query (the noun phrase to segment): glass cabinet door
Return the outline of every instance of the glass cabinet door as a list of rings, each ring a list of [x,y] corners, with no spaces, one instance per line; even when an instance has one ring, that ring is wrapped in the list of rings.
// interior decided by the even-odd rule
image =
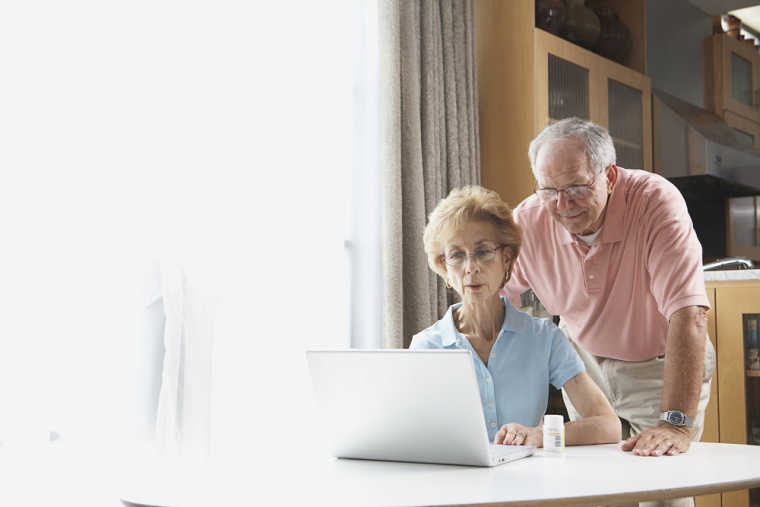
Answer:
[[[758,338],[760,331],[760,289],[755,282],[745,282],[745,286],[720,287],[716,288],[716,314],[717,332],[719,424],[720,441],[725,443],[750,444],[760,444],[760,361],[756,359],[759,350]],[[760,490],[756,489],[723,493],[723,506],[734,505],[740,506],[760,505]]]
[[[738,115],[730,111],[725,111],[723,118],[726,124],[733,129],[736,139],[742,147],[750,149],[755,148],[760,148],[760,125],[751,120]]]
[[[755,196],[735,197],[726,200],[727,222],[726,246],[728,256],[745,257],[753,259],[760,258],[760,195]]]
[[[719,117],[724,118],[727,111],[756,123],[760,123],[760,96],[760,56],[754,47],[731,37],[726,34],[718,34],[708,38],[705,43],[706,67],[709,77],[706,83],[706,102],[709,109],[713,110]]]
[[[748,444],[760,445],[760,382],[760,345],[758,339],[758,332],[760,328],[760,313],[743,314],[745,364],[747,409],[747,440]]]
[[[641,90],[628,86],[613,79],[608,79],[608,103],[609,131],[614,143],[617,157],[617,164],[625,168],[638,169],[643,169],[643,127],[642,94]]]
[[[753,73],[752,64],[750,60],[731,51],[730,69],[731,81],[731,95],[733,99],[745,105],[749,106],[753,106],[753,98],[752,94],[753,86]]]
[[[760,343],[759,339],[760,321],[760,313],[746,313],[742,315],[743,325],[743,343],[745,362],[746,423],[747,436],[746,440],[749,445],[760,445]],[[749,489],[750,506],[760,506],[760,488]]]
[[[548,58],[548,86],[549,116],[551,122],[574,116],[580,118],[589,119],[589,71],[585,68],[549,53]]]

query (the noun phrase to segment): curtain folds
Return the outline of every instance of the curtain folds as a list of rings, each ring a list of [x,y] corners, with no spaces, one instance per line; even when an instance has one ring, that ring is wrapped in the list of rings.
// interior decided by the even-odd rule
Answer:
[[[422,243],[422,238],[427,216],[435,206],[454,187],[480,183],[480,166],[472,0],[412,1],[394,0],[381,3],[380,14],[381,80],[381,136],[382,199],[383,327],[383,346],[389,348],[407,347],[412,335],[441,317],[452,300],[444,284],[428,267]]]
[[[208,283],[205,287],[186,267],[170,263],[161,263],[160,270],[161,297],[164,309],[163,337],[164,353],[161,384],[158,400],[155,435],[158,450],[165,456],[189,458],[201,461],[207,458],[209,453],[210,410],[212,379],[212,354],[214,339],[214,322],[217,300],[215,292]]]

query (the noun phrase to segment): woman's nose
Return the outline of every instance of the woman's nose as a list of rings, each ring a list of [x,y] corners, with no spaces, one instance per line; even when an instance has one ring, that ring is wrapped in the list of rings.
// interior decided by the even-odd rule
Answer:
[[[465,262],[465,271],[468,273],[478,270],[480,266],[479,261],[477,261],[474,255],[467,255]]]

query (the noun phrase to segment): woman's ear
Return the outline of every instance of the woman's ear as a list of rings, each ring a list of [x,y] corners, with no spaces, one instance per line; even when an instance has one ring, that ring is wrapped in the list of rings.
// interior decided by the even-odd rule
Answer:
[[[503,256],[505,264],[505,275],[504,286],[508,282],[511,277],[512,267],[513,269],[514,260],[513,251],[511,246],[506,246],[503,250],[504,253]]]
[[[443,254],[436,259],[436,263],[439,267],[445,277],[448,275],[447,266],[444,260]]]
[[[436,261],[436,262],[439,267],[440,273],[439,273],[447,284],[448,285],[449,274],[448,273],[447,266],[444,260],[443,256],[439,256]]]

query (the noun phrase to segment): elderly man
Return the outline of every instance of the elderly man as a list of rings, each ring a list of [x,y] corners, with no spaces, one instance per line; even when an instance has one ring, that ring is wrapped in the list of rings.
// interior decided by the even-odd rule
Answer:
[[[706,331],[706,312],[709,307],[703,280],[701,252],[683,197],[671,183],[656,174],[617,167],[613,141],[604,127],[572,117],[550,125],[533,140],[528,151],[538,190],[515,208],[514,217],[524,230],[524,245],[504,293],[516,304],[520,294],[530,287],[550,313],[560,316],[561,326],[576,347],[590,375],[606,395],[624,426],[624,450],[643,456],[672,456],[688,450],[691,440],[698,441],[702,432],[716,356]],[[575,410],[564,395],[570,418],[578,417]],[[690,505],[692,499],[680,499],[668,505]]]

